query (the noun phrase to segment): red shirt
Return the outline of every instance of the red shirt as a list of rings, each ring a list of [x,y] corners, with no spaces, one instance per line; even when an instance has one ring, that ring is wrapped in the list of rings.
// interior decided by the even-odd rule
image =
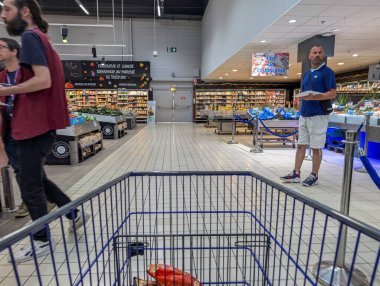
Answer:
[[[51,79],[51,86],[50,88],[24,94],[19,94],[15,95],[14,105],[12,112],[13,116],[11,129],[13,139],[18,140],[23,140],[32,138],[53,130],[65,128],[70,125],[69,120],[69,115],[64,86],[64,76],[62,64],[58,55],[51,45],[46,34],[37,29],[32,30],[38,35],[42,42],[48,63]],[[16,84],[24,82],[33,77],[33,71],[26,67],[21,66],[18,76],[16,80]],[[6,72],[0,74],[0,82],[6,82]]]

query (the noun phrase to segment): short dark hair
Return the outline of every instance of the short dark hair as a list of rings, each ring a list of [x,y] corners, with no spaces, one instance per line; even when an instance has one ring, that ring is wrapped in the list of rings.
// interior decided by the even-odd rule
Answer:
[[[318,47],[322,49],[323,52],[324,50],[324,49],[322,45],[316,44],[317,45],[313,45],[310,49],[310,52],[314,47]]]
[[[17,57],[18,59],[21,47],[19,43],[15,40],[10,38],[0,38],[0,41],[2,41],[6,43],[8,47],[9,50],[12,51],[16,50],[17,52]]]
[[[41,8],[37,1],[35,0],[13,0],[13,1],[15,5],[19,10],[23,8],[24,7],[28,7],[32,16],[32,19],[33,23],[37,25],[40,30],[44,33],[48,32],[48,25],[47,21],[42,18],[42,13]]]

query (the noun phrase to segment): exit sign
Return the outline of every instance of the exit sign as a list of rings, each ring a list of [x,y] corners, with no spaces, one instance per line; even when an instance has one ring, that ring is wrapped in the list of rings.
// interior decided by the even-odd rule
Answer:
[[[176,53],[177,52],[177,48],[175,47],[167,47],[167,52],[170,53]]]

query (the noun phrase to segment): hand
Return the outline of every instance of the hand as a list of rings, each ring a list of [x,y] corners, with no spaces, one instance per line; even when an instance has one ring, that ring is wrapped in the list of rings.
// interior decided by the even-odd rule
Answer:
[[[0,168],[5,167],[8,165],[8,158],[4,148],[4,144],[3,143],[2,138],[0,138]]]
[[[10,88],[6,87],[3,87],[1,84],[0,86],[0,96],[6,96],[10,95],[9,91],[7,90]]]
[[[301,99],[306,100],[313,100],[314,97],[312,93],[308,93],[310,94],[307,96],[305,96]]]

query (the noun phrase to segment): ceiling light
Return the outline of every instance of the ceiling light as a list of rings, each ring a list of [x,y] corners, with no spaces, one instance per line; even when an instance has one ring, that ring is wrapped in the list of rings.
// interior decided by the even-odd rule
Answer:
[[[289,77],[287,76],[282,77],[285,79],[286,79]]]
[[[336,65],[344,65],[344,62],[340,62]]]
[[[292,19],[287,22],[291,23],[295,23],[297,21],[294,19]]]
[[[301,75],[301,73],[297,73],[297,75]]]
[[[328,60],[332,58],[333,57],[327,57]]]
[[[292,64],[287,65],[290,67]]]
[[[75,1],[82,10],[88,15],[91,14],[89,12],[84,6],[81,2],[80,0],[75,0]]]
[[[224,74],[227,76],[230,74],[228,73]]]
[[[163,15],[164,11],[164,0],[157,0],[157,13],[158,17],[161,17]]]
[[[4,6],[4,3],[0,1],[0,5],[3,6]]]
[[[266,43],[266,40],[262,40],[259,42],[263,43]]]
[[[68,34],[68,27],[65,25],[64,24],[61,28],[61,30],[62,42],[66,44],[69,41],[67,40]]]
[[[356,53],[351,56],[356,57],[359,55]]]
[[[339,28],[332,30],[332,32],[336,32],[340,30]]]
[[[332,32],[326,32],[322,33],[322,36],[325,37],[329,37],[334,35],[334,33]]]
[[[95,46],[106,47],[126,47],[126,45],[122,44],[66,44],[54,43],[51,45],[56,46],[71,46],[76,47],[74,46],[91,47]]]
[[[236,69],[231,70],[234,72],[235,72],[239,71]]]
[[[77,57],[93,57],[93,55],[91,54],[83,54],[65,53],[59,53],[60,56]],[[107,54],[107,57],[133,57],[133,54]]]
[[[104,55],[102,58],[101,64],[99,65],[104,66],[106,62]]]
[[[93,46],[91,49],[93,57],[94,58],[98,57],[97,56],[97,53],[96,46]]]
[[[222,75],[221,77],[220,75],[219,79],[223,79]]]

